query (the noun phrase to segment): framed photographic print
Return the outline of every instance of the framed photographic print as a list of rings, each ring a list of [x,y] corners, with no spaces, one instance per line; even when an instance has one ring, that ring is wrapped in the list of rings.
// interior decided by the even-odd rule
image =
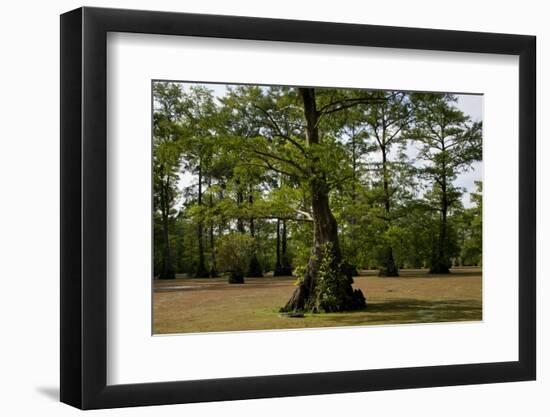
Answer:
[[[92,8],[81,8],[61,15],[61,401],[85,409],[533,380],[536,374],[535,257],[535,37],[528,36],[242,17]]]

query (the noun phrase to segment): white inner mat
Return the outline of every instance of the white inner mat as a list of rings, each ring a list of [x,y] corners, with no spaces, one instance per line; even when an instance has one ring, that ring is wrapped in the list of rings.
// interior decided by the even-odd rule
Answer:
[[[264,375],[506,361],[518,361],[518,57],[483,54],[413,51],[393,49],[333,46],[289,43],[110,33],[107,40],[108,108],[108,340],[108,384],[136,383]],[[215,82],[322,86],[474,93],[484,93],[483,131],[484,183],[483,322],[383,326],[152,336],[151,275],[151,79]]]

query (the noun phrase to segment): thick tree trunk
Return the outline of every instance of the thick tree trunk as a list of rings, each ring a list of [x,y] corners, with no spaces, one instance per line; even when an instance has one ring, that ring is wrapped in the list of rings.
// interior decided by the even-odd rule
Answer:
[[[384,263],[382,267],[379,272],[379,276],[395,277],[399,276],[398,270],[395,263],[395,260],[393,256],[393,250],[391,246],[390,246],[385,249],[384,254]]]
[[[203,235],[204,229],[204,225],[202,219],[198,223],[197,227],[198,241],[198,262],[197,269],[195,273],[195,277],[200,278],[204,278],[209,276],[209,272],[207,270],[205,265],[204,252],[204,239]],[[202,161],[199,160],[198,179],[198,207],[202,206]]]
[[[363,308],[365,304],[365,299],[361,291],[352,289],[353,280],[350,274],[342,270],[342,257],[339,244],[337,223],[330,209],[327,181],[324,173],[318,169],[318,161],[312,159],[311,166],[310,187],[312,202],[311,201],[314,233],[314,240],[308,265],[300,283],[287,303],[281,310],[285,312],[312,311],[343,311]],[[300,88],[299,91],[303,102],[304,114],[306,121],[306,145],[311,146],[319,143],[318,120],[319,115],[316,106],[314,88]]]
[[[321,179],[321,184],[314,180],[312,184],[312,206],[314,229],[314,243],[308,264],[302,280],[292,296],[282,310],[286,312],[307,311],[317,312],[322,311],[330,312],[360,309],[365,306],[365,299],[361,291],[352,289],[353,278],[347,269],[343,266],[337,231],[337,224],[329,206],[329,200],[325,181]]]

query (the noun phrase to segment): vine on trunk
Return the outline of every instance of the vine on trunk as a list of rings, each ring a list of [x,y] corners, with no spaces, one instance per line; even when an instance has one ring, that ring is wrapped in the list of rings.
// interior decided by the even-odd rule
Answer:
[[[308,311],[313,313],[324,312],[337,312],[359,310],[366,307],[366,300],[361,290],[352,288],[353,279],[349,270],[343,262],[338,262],[332,243],[328,242],[319,246],[311,258],[301,278],[298,282],[298,287],[293,296],[281,311],[286,312]]]

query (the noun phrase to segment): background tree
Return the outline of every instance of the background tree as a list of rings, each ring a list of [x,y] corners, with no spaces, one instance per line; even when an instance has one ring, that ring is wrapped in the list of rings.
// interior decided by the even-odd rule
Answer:
[[[285,211],[289,212],[289,197],[294,191],[287,183],[286,185],[282,175],[279,174],[275,190],[278,194],[279,199],[278,204],[279,210],[279,216],[276,217],[276,226],[275,230],[276,234],[276,257],[274,271],[274,276],[288,276],[292,275],[291,257],[288,248],[288,238],[287,225],[288,219],[284,214]],[[293,216],[290,213],[288,217]]]
[[[391,160],[391,149],[403,142],[403,131],[409,127],[413,113],[413,107],[407,94],[403,92],[383,91],[373,93],[379,100],[373,102],[364,112],[364,118],[368,134],[372,138],[380,159],[374,164],[378,178],[374,185],[372,191],[375,196],[375,202],[380,204],[382,209],[378,216],[383,222],[383,228],[381,240],[385,241],[385,245],[380,249],[380,276],[398,276],[398,269],[395,261],[394,250],[391,240],[392,231],[397,211],[395,206],[399,205],[396,195],[405,183],[403,177],[396,174],[401,165]]]
[[[457,100],[455,96],[448,94],[419,94],[414,97],[416,109],[415,114],[416,118],[414,127],[411,131],[411,137],[420,143],[419,158],[425,163],[421,170],[422,175],[432,182],[432,190],[426,194],[426,203],[439,212],[439,226],[437,243],[432,254],[430,265],[430,273],[448,273],[451,265],[450,254],[450,246],[448,218],[449,210],[460,201],[462,190],[456,187],[453,182],[459,172],[469,169],[474,161],[481,160],[482,155],[481,144],[481,123],[473,121],[453,105]]]
[[[367,160],[366,156],[376,149],[368,139],[367,127],[364,121],[365,109],[358,106],[353,106],[334,113],[332,117],[337,127],[337,137],[342,143],[346,151],[349,177],[345,181],[341,181],[337,190],[337,194],[332,199],[333,210],[340,226],[341,245],[345,264],[353,276],[358,276],[357,266],[360,262],[361,256],[364,249],[361,244],[362,238],[362,231],[358,221],[362,215],[362,209],[360,199],[365,189],[368,185]]]
[[[229,277],[228,282],[232,284],[244,283],[244,276],[250,262],[251,256],[254,250],[254,237],[237,232],[234,232],[221,237],[218,242],[218,252],[219,264],[223,271],[229,273]]]
[[[182,139],[187,164],[190,171],[195,173],[197,177],[196,205],[198,254],[198,263],[195,273],[195,277],[207,277],[211,274],[206,266],[205,255],[205,230],[203,199],[205,180],[211,178],[210,171],[214,152],[217,124],[217,111],[212,93],[209,89],[201,86],[193,86],[184,95],[185,111],[182,123],[188,127],[188,135]]]
[[[163,279],[171,279],[175,277],[174,272],[171,247],[169,235],[169,230],[174,219],[174,204],[178,194],[177,187],[178,175],[181,163],[181,136],[185,133],[180,122],[185,109],[182,103],[182,91],[178,85],[169,83],[155,83],[153,93],[154,97],[153,128],[153,144],[154,148],[153,159],[153,182],[154,194],[153,199],[154,215],[160,217],[161,229],[161,238],[158,244],[160,255],[159,277]]]
[[[461,214],[458,220],[459,235],[461,251],[460,252],[460,265],[474,265],[481,266],[482,262],[482,181],[475,181],[476,191],[470,194],[470,200],[473,206],[464,210]]]

